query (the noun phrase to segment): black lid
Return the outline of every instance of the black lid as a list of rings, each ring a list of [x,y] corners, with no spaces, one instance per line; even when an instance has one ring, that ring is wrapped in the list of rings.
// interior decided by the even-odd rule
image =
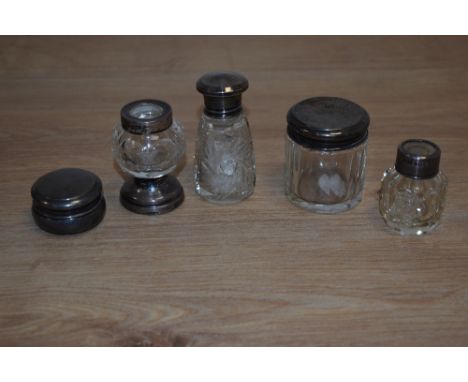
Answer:
[[[102,192],[102,183],[96,175],[88,171],[76,168],[64,168],[46,174],[37,179],[31,189],[31,195],[33,199],[32,210],[34,218],[39,227],[49,232],[59,234],[69,234],[81,232],[91,229],[102,220],[105,210],[105,202]]]
[[[149,129],[149,132],[154,133],[163,131],[169,128],[172,123],[172,110],[170,105],[164,101],[158,100],[147,99],[145,100],[139,100],[126,104],[121,110],[121,121],[123,129],[135,134],[141,134],[145,132]]]
[[[197,90],[204,95],[205,109],[205,113],[211,116],[223,118],[224,117],[234,115],[240,112],[242,108],[241,94],[248,89],[249,84],[247,78],[240,73],[232,72],[210,72],[205,74],[197,81],[196,86]]]
[[[439,166],[441,154],[440,148],[434,143],[430,141],[421,139],[411,139],[403,142],[398,146],[396,162],[395,163],[395,169],[403,175],[415,179],[426,179],[431,178],[437,175],[439,171]]]
[[[287,129],[289,137],[297,143],[310,148],[325,150],[338,150],[350,148],[360,144],[367,139],[368,129],[370,119],[366,110],[357,104],[345,99],[334,97],[314,97],[302,101],[292,106],[287,115],[288,128]]]

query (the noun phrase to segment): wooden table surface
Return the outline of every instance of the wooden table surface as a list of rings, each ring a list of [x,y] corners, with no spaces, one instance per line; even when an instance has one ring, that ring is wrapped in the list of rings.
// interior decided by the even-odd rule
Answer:
[[[179,37],[139,38],[1,37],[0,42],[0,170],[0,345],[468,345],[468,38],[444,37],[303,37]],[[331,216],[313,214],[289,204],[283,193],[283,179],[285,116],[290,105],[304,98],[319,95],[343,96],[362,104],[371,114],[368,162],[364,199],[353,211]],[[111,159],[111,131],[123,103],[145,97],[161,98],[171,103],[176,118],[186,127],[187,163],[179,177],[187,195],[183,206],[168,215],[147,217],[129,212],[120,205],[118,197],[122,180]],[[252,130],[257,161],[257,183],[254,195],[244,203],[228,206],[213,205],[195,196],[192,175],[194,141],[202,100],[194,85],[201,73],[217,69],[239,70],[251,80],[244,100]],[[441,145],[442,167],[450,180],[446,208],[440,229],[424,237],[401,237],[388,230],[378,212],[377,192],[382,171],[393,164],[398,142],[411,137],[429,138]],[[102,178],[108,209],[104,220],[96,229],[74,236],[56,236],[40,231],[32,221],[30,187],[40,175],[63,166],[89,169]]]

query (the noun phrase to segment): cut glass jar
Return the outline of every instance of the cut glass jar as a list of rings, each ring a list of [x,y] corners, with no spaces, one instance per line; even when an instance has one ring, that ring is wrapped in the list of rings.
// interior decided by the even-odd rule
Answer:
[[[252,141],[249,124],[242,108],[241,95],[248,87],[248,80],[240,74],[232,72],[210,72],[201,77],[197,83],[197,90],[204,95],[205,108],[199,124],[195,152],[194,174],[195,190],[202,198],[215,203],[235,203],[247,198],[253,193],[255,185],[255,161]]]
[[[411,139],[401,143],[398,148],[395,166],[385,171],[382,178],[379,199],[379,206],[381,215],[388,226],[403,235],[420,235],[430,232],[440,224],[445,201],[445,196],[448,183],[446,176],[439,169],[441,150],[436,144],[430,141],[419,139]]]
[[[317,97],[304,100],[295,105],[289,110],[287,118],[288,124],[286,139],[285,190],[288,199],[294,204],[311,211],[321,213],[336,213],[345,211],[354,207],[361,201],[363,191],[367,153],[367,143],[369,120],[369,115],[362,107],[350,101],[341,98],[331,97]]]

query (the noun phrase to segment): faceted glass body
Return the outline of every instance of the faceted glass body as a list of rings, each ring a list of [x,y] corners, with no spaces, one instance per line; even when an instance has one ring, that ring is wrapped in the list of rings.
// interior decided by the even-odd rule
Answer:
[[[219,203],[232,203],[240,201],[248,197],[253,193],[255,185],[255,161],[252,140],[249,126],[245,116],[242,112],[236,115],[224,118],[216,118],[203,114],[199,126],[195,154],[194,176],[196,192],[206,200]]]
[[[144,178],[153,179],[161,177],[171,172],[176,168],[179,161],[185,152],[185,143],[183,127],[177,122],[173,121],[171,127],[160,132],[152,133],[148,130],[142,134],[135,134],[123,129],[120,123],[114,128],[113,137],[113,156],[121,168],[126,172],[137,178]]]
[[[288,198],[294,205],[319,213],[336,213],[345,211],[354,207],[361,201],[364,183],[366,160],[367,141],[355,147],[343,150],[329,151],[308,148],[298,144],[286,135],[285,191]]]
[[[403,235],[420,235],[431,231],[440,224],[442,212],[444,207],[446,190],[448,182],[444,174],[440,171],[434,178],[417,180],[405,176],[397,172],[394,167],[384,172],[381,184],[379,203],[380,212],[385,221],[389,226]]]

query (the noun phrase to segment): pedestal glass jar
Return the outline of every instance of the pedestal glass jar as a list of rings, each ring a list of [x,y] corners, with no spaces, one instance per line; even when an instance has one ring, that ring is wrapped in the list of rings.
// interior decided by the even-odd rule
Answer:
[[[362,200],[366,161],[368,128],[370,120],[367,112],[360,106],[348,100],[332,97],[317,97],[304,100],[295,105],[289,110],[287,118],[288,123],[286,139],[285,191],[289,201],[298,206],[319,213],[336,213],[345,211],[357,205]]]
[[[121,122],[114,127],[113,140],[113,152],[114,158],[122,170],[133,177],[125,182],[121,189],[120,198],[122,204],[131,211],[144,214],[159,214],[171,211],[183,202],[184,196],[183,188],[175,177],[170,175],[176,168],[185,151],[185,143],[183,127],[172,118],[172,110],[170,105],[163,101],[157,100],[139,100],[125,105],[121,110]]]
[[[248,87],[248,80],[240,74],[231,72],[212,72],[204,75],[197,81],[197,90],[204,95],[205,108],[199,124],[195,152],[194,175],[196,192],[203,198],[211,202],[220,203],[231,203],[238,202],[248,197],[253,193],[255,185],[255,161],[252,140],[248,121],[242,109],[241,95]]]
[[[430,232],[440,224],[445,201],[446,190],[448,182],[446,177],[439,169],[441,150],[435,143],[425,140],[417,139],[411,139],[399,144],[395,166],[385,171],[382,178],[379,202],[380,213],[388,226],[403,235],[420,235]]]

